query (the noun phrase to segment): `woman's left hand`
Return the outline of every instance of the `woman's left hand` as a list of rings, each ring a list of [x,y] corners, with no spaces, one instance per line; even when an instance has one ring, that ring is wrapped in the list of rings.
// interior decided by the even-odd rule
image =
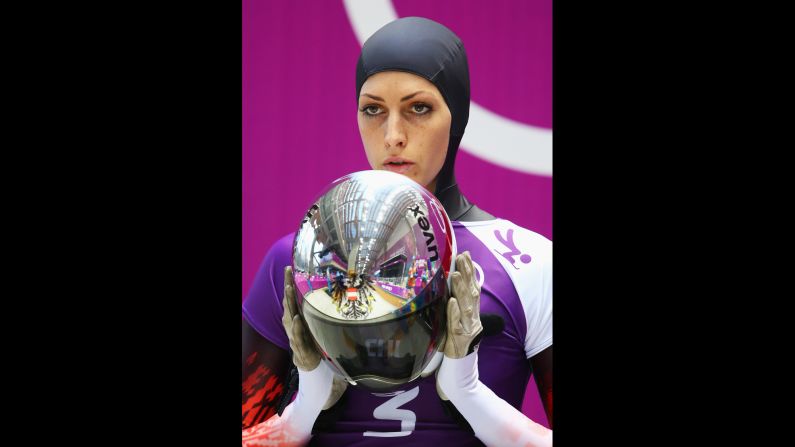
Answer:
[[[483,329],[480,318],[480,289],[475,275],[470,253],[466,251],[456,257],[456,271],[451,274],[452,291],[447,307],[447,335],[444,350],[444,356],[455,359],[462,358],[471,353],[480,341]]]

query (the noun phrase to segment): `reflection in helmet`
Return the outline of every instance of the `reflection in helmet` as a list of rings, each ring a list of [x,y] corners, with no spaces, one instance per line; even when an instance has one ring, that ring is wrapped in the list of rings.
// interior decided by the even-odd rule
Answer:
[[[442,208],[428,191],[406,177],[386,171],[364,171],[346,176],[334,182],[309,210],[294,240],[293,273],[298,293],[296,300],[310,333],[330,364],[350,382],[381,389],[410,381],[417,377],[439,348],[444,332],[444,314],[447,295],[447,277],[453,257],[452,229],[446,214],[434,212]]]

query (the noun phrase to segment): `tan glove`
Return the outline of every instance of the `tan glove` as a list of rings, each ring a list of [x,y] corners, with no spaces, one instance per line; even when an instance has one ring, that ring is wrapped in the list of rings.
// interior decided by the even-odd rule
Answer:
[[[479,335],[483,330],[480,318],[480,288],[475,277],[473,264],[469,252],[465,251],[456,257],[456,271],[451,274],[452,291],[447,307],[447,331],[444,352],[445,357],[453,359],[460,359],[467,355],[473,342],[477,343],[480,339]],[[442,390],[437,379],[436,388],[439,395],[444,401],[450,400]],[[440,370],[436,369],[437,377]]]
[[[284,310],[282,322],[288,336],[291,349],[293,353],[293,362],[299,370],[312,371],[320,365],[321,357],[315,346],[313,341],[298,312],[295,297],[295,286],[291,267],[285,267],[283,304]],[[337,402],[347,388],[347,382],[335,374],[329,396],[322,408],[324,410],[329,408]]]
[[[475,277],[474,269],[469,252],[466,251],[456,257],[456,271],[451,275],[452,291],[447,307],[447,336],[444,351],[446,357],[457,359],[465,357],[470,351],[470,347],[474,341],[479,341],[479,335],[483,329],[480,318],[480,288]]]

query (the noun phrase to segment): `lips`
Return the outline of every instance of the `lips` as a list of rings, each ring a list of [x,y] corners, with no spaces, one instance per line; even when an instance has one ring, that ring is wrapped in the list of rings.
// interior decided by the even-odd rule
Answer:
[[[389,157],[384,161],[383,165],[386,170],[397,173],[404,174],[408,172],[414,164],[414,163],[408,160],[397,157]]]

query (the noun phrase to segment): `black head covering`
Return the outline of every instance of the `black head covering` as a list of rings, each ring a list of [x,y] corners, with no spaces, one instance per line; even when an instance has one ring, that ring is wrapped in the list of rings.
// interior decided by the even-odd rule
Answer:
[[[368,77],[381,71],[404,71],[418,75],[430,81],[438,88],[451,112],[452,119],[448,149],[445,162],[438,175],[435,193],[452,220],[467,221],[486,220],[495,218],[472,204],[461,194],[455,179],[454,165],[458,147],[463,136],[469,117],[470,87],[467,59],[463,43],[452,31],[435,21],[418,17],[406,17],[391,22],[379,29],[364,43],[356,68],[356,95],[357,103],[363,83]]]

